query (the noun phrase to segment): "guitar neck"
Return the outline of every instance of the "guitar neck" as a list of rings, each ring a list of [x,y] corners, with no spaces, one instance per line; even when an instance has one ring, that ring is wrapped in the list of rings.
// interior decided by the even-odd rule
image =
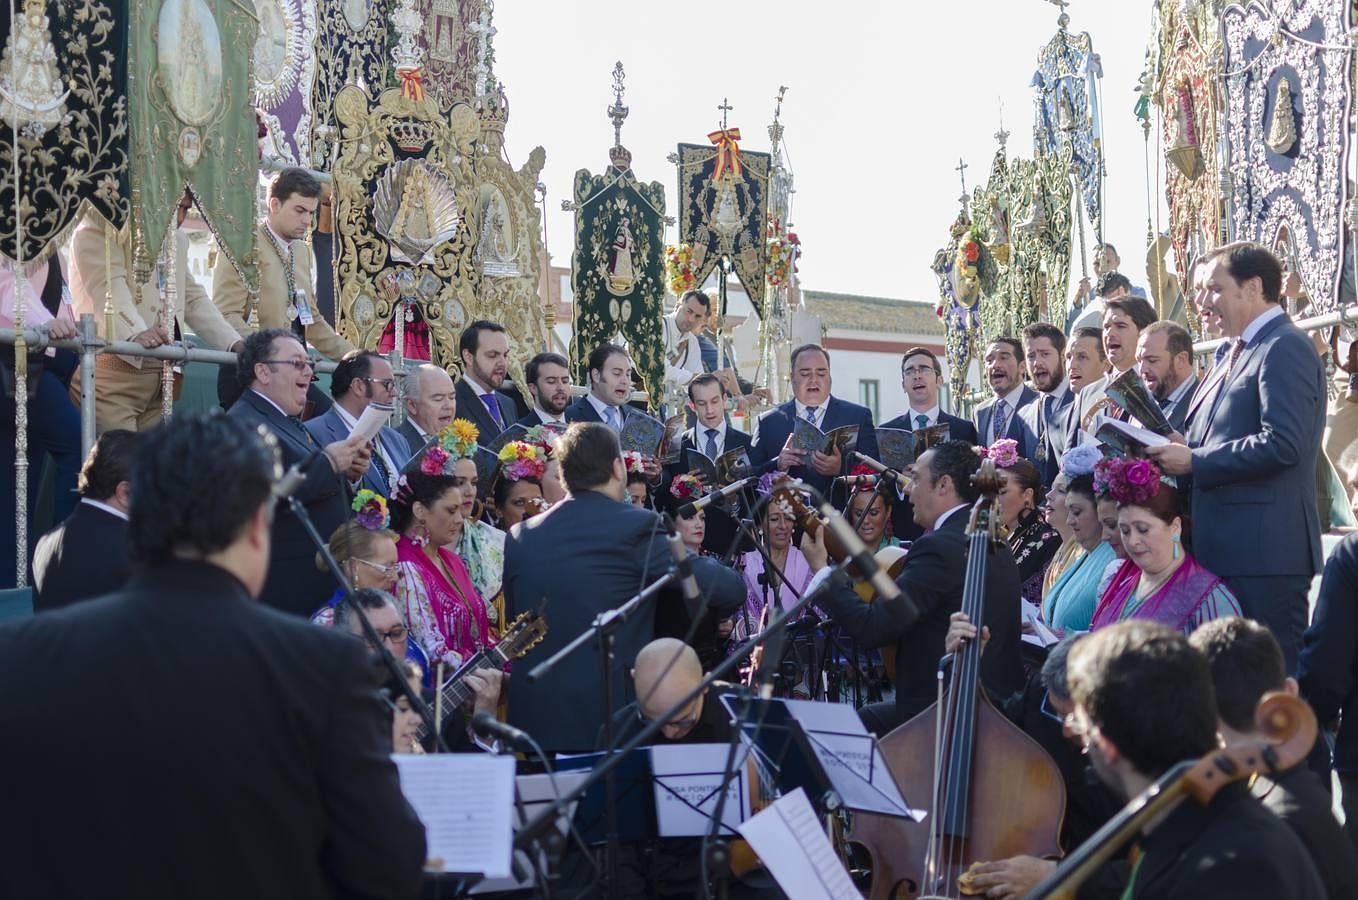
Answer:
[[[466,676],[471,673],[493,668],[502,668],[506,661],[497,647],[486,651],[479,652],[440,688],[441,703],[445,715],[462,707],[473,695],[473,691],[466,681]]]

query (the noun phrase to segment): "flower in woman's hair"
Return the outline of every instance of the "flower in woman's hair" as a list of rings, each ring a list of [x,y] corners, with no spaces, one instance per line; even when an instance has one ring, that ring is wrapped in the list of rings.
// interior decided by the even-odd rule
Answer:
[[[638,451],[630,451],[623,451],[622,455],[628,474],[645,474],[645,455]]]
[[[761,475],[756,484],[756,490],[759,495],[767,495],[773,492],[780,480],[787,480],[788,476],[785,473],[777,471],[771,471]]]
[[[1107,467],[1108,477],[1108,494],[1120,506],[1145,504],[1158,493],[1161,483],[1161,471],[1152,461],[1141,459],[1118,458],[1109,460]]]
[[[689,501],[694,500],[702,497],[704,492],[703,485],[697,477],[691,474],[682,474],[675,477],[670,484],[670,494],[678,500]]]
[[[528,478],[541,479],[545,470],[547,458],[545,450],[539,445],[523,441],[513,441],[504,445],[499,452],[498,456],[504,476],[512,481]]]
[[[390,522],[386,499],[372,490],[364,488],[357,492],[351,505],[351,509],[356,513],[355,520],[361,527],[374,531],[387,528]]]
[[[1018,444],[1016,440],[1003,437],[992,444],[984,455],[991,459],[998,468],[1009,468],[1016,464],[1019,459]]]
[[[403,503],[408,503],[410,498],[411,491],[408,476],[402,472],[397,481],[396,488],[393,494],[393,501]]]
[[[443,474],[445,466],[451,455],[440,446],[436,444],[426,450],[421,460],[419,468],[422,473],[429,476],[437,476]]]
[[[1130,484],[1138,486],[1149,486],[1159,480],[1159,470],[1150,460],[1138,459],[1128,463],[1123,468],[1125,480]]]
[[[1104,457],[1095,464],[1093,472],[1093,484],[1096,496],[1102,497],[1107,495],[1110,490],[1112,477],[1110,467],[1112,458]]]
[[[1102,457],[1102,452],[1096,447],[1089,444],[1070,448],[1062,457],[1060,461],[1060,471],[1070,477],[1076,477],[1092,474],[1097,463]]]
[[[453,460],[473,457],[476,451],[479,431],[475,424],[459,417],[439,432],[437,446],[441,447]]]

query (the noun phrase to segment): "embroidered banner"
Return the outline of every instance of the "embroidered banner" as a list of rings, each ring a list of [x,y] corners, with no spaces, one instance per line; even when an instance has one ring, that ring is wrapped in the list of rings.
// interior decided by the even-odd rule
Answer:
[[[765,315],[765,279],[767,264],[767,193],[770,155],[732,147],[739,138],[739,129],[725,129],[712,133],[709,145],[678,144],[679,188],[679,241],[693,246],[695,283],[701,284],[723,255],[730,257],[736,274],[761,317]]]
[[[389,18],[394,6],[393,0],[317,0],[316,76],[312,93],[312,157],[315,167],[328,170],[331,165],[338,133],[335,106],[336,97],[346,84],[362,85],[370,98],[377,96],[386,84],[391,65],[387,53]]]
[[[254,46],[254,103],[268,130],[265,146],[267,155],[294,165],[311,166],[311,114],[312,88],[315,77],[316,0],[254,0],[254,8],[259,21]]]

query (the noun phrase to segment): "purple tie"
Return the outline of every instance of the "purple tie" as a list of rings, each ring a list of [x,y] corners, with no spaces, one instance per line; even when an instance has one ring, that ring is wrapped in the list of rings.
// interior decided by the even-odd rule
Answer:
[[[493,392],[480,395],[481,399],[487,408],[497,426],[503,430],[504,424],[498,405],[497,399]]]

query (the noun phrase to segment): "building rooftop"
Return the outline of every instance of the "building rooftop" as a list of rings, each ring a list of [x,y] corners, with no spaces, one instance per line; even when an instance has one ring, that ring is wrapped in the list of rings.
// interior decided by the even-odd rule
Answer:
[[[934,314],[935,305],[931,302],[868,296],[802,289],[803,304],[808,312],[819,317],[825,328],[941,336],[945,333],[943,322]]]

